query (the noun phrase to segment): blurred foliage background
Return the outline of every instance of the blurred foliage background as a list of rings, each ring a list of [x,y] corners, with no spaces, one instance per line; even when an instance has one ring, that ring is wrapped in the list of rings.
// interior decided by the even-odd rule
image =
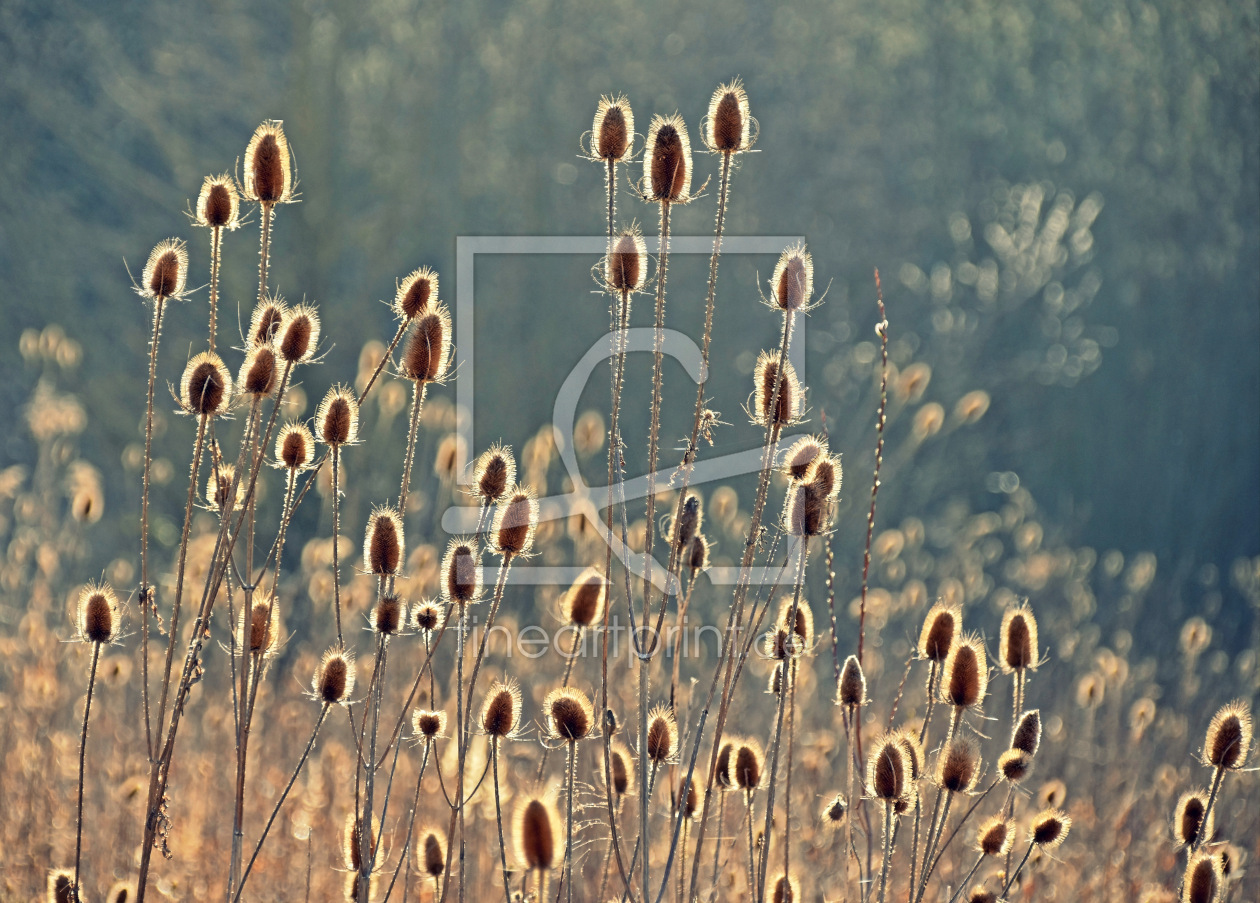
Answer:
[[[194,285],[208,280],[208,240],[181,215],[206,174],[232,168],[259,120],[282,118],[296,154],[303,202],[279,213],[274,282],[288,298],[317,301],[325,318],[326,381],[351,380],[362,343],[390,336],[393,280],[425,262],[437,267],[452,301],[457,235],[597,235],[603,224],[601,171],[575,155],[601,93],[626,92],[644,132],[652,113],[681,112],[694,132],[717,83],[742,75],[762,137],[734,179],[729,234],[801,235],[809,242],[828,301],[809,320],[807,370],[814,421],[826,420],[848,469],[841,561],[857,560],[874,442],[874,266],[882,270],[899,372],[918,361],[931,369],[923,399],[948,411],[970,390],[986,391],[992,403],[982,421],[914,453],[910,420],[893,424],[881,520],[995,506],[1017,486],[1035,496],[1046,526],[1069,542],[1158,557],[1162,604],[1183,615],[1223,605],[1224,628],[1249,623],[1237,596],[1217,592],[1235,558],[1260,553],[1260,48],[1256,4],[1051,0],[1041,3],[823,0],[769,4],[732,0],[689,12],[663,2],[605,5],[540,0],[446,4],[414,0],[101,4],[69,0],[10,0],[0,7],[4,152],[0,157],[0,416],[17,424],[41,375],[16,352],[20,333],[58,323],[83,351],[70,387],[88,411],[83,455],[103,472],[106,521],[91,534],[93,568],[134,546],[138,476],[122,460],[142,428],[147,315],[127,283],[160,238],[189,237]],[[592,294],[588,257],[496,260],[478,264],[477,383],[477,440],[522,443],[550,418],[556,386],[607,327],[606,300]],[[774,343],[773,321],[756,303],[756,275],[768,276],[774,258],[727,258],[719,287],[714,404],[734,426],[719,435],[720,453],[757,443],[741,411],[755,350]],[[248,317],[255,283],[256,231],[249,228],[226,238],[225,321]],[[163,341],[163,378],[175,379],[203,330],[205,291],[172,317]],[[694,333],[702,317],[703,262],[697,257],[671,272],[671,324]],[[0,464],[31,462],[37,446],[25,428],[0,435]],[[678,216],[679,234],[711,232],[713,193]],[[667,376],[678,389],[665,434],[680,435],[692,392],[676,369]],[[655,212],[623,192],[619,211],[655,230]],[[159,488],[158,508],[179,511],[179,478]],[[637,455],[647,411],[634,409],[626,428]],[[584,399],[606,409],[606,385],[595,379]],[[166,446],[178,474],[186,457],[183,438]],[[1225,644],[1245,642],[1249,630],[1224,630]],[[309,415],[325,384],[310,387]]]

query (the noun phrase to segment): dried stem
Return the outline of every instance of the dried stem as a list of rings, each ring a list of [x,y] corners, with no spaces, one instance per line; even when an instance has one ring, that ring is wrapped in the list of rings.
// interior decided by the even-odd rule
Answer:
[[[93,642],[92,656],[81,738],[79,756],[75,858],[73,893],[76,901],[81,899],[80,890],[80,869],[82,842],[84,783],[86,750],[91,705],[100,652],[101,643]]]
[[[158,352],[164,308],[166,299],[159,296],[154,303],[153,325],[150,343],[145,435],[145,452],[143,457],[140,539],[141,578],[138,599],[142,614],[141,664],[142,668],[142,701],[144,712],[147,756],[152,762],[154,751],[151,729],[148,668],[149,652],[149,617],[154,605],[154,590],[148,580],[148,513],[151,475],[154,395]]]

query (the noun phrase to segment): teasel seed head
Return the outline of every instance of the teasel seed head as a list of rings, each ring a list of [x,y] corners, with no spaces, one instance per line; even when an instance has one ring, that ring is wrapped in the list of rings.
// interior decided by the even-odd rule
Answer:
[[[797,600],[794,624],[790,623],[792,619],[793,598],[785,595],[781,601],[776,623],[779,630],[786,631],[791,627],[794,636],[792,640],[792,655],[800,655],[809,651],[813,644],[814,636],[814,622],[812,611],[804,598]]]
[[[819,437],[807,436],[799,439],[788,449],[781,466],[783,473],[791,480],[795,482],[803,482],[809,472],[814,461],[823,455],[827,455],[827,443]]]
[[[786,649],[787,643],[785,630],[779,630],[767,638],[767,645],[766,654],[779,660],[771,671],[767,681],[767,694],[777,696],[782,692],[784,676],[784,666],[782,662],[786,657]]]
[[[248,335],[248,341],[251,345],[258,344],[273,344],[288,313],[288,305],[279,295],[272,295],[263,299],[253,310]]]
[[[205,227],[235,229],[240,225],[239,213],[240,201],[235,183],[231,176],[226,174],[205,177],[198,199],[195,212],[195,224]]]
[[[773,422],[781,427],[800,421],[803,399],[803,391],[791,362],[784,362],[783,377],[779,377],[778,354],[763,351],[758,357],[755,368],[755,388],[752,413],[754,422],[764,427],[768,426]],[[774,400],[776,380],[779,388],[777,402],[771,411],[771,405]]]
[[[292,156],[281,122],[277,120],[266,120],[258,127],[246,148],[244,170],[244,193],[247,199],[266,205],[290,202],[293,198]]]
[[[686,790],[682,797],[681,813],[684,819],[694,819],[698,812],[700,801],[700,795],[697,790],[694,781],[685,781]]]
[[[134,882],[130,881],[117,881],[110,889],[106,897],[106,903],[133,903],[137,898],[137,890]]]
[[[996,893],[980,885],[976,885],[970,890],[966,899],[967,903],[998,903],[998,897]]]
[[[537,499],[532,489],[518,484],[498,503],[491,530],[492,547],[499,555],[510,556],[527,555],[532,550],[539,514]]]
[[[484,504],[491,504],[499,501],[515,482],[516,474],[516,464],[511,448],[497,443],[481,454],[474,465],[473,474],[473,494],[481,499]]]
[[[417,865],[420,871],[432,879],[441,878],[445,871],[445,836],[442,831],[432,828],[425,828],[420,833],[420,842],[417,847]]]
[[[483,732],[492,738],[509,738],[515,736],[520,726],[522,699],[518,684],[514,681],[510,680],[506,682],[498,681],[491,686],[485,698],[481,711],[480,722]]]
[[[821,815],[821,822],[828,828],[832,830],[839,830],[843,824],[848,811],[848,805],[845,796],[841,793],[837,793],[823,804]]]
[[[276,353],[271,345],[256,345],[250,348],[239,371],[238,382],[240,390],[243,394],[257,398],[268,397],[275,391],[277,382],[277,370]]]
[[[1213,854],[1206,851],[1200,851],[1188,862],[1184,878],[1182,903],[1216,903],[1223,879],[1219,858]]]
[[[441,606],[430,600],[423,600],[411,608],[410,625],[413,630],[430,636],[442,626],[445,614]]]
[[[330,447],[338,447],[358,442],[359,406],[356,395],[350,387],[339,384],[330,388],[316,411],[315,422],[320,440]]]
[[[707,538],[702,533],[698,533],[692,540],[688,549],[687,560],[689,568],[694,575],[707,569],[709,564],[709,546]]]
[[[1204,823],[1207,801],[1207,795],[1201,790],[1183,792],[1176,805],[1173,820],[1173,831],[1178,847],[1194,847],[1210,840],[1213,835],[1214,814],[1208,814],[1208,822]]]
[[[405,545],[402,519],[396,508],[382,506],[375,509],[370,517],[365,534],[364,553],[364,561],[368,572],[378,576],[388,576],[397,574],[403,559]]]
[[[308,427],[301,423],[289,422],[282,427],[277,436],[275,451],[277,461],[280,466],[294,472],[304,470],[311,465],[314,452],[314,439]]]
[[[722,153],[739,153],[751,148],[756,139],[753,129],[755,122],[750,115],[747,95],[740,79],[736,79],[717,88],[711,98],[707,115],[701,125],[704,142],[711,151]]]
[[[397,633],[406,621],[406,604],[397,594],[387,593],[381,597],[373,611],[373,628],[376,633],[386,636],[391,636]]]
[[[412,714],[412,725],[414,734],[427,740],[432,740],[443,737],[446,735],[447,717],[446,712],[439,710],[429,710],[415,709]]]
[[[419,316],[413,321],[402,359],[401,370],[403,376],[419,383],[441,382],[447,374],[450,363],[452,330],[450,316],[446,306],[438,302],[427,312]]]
[[[936,776],[936,783],[951,793],[964,793],[971,791],[979,777],[980,767],[980,758],[978,746],[969,738],[956,736],[938,753]]]
[[[322,702],[329,704],[347,704],[353,691],[355,679],[354,659],[344,650],[335,648],[325,652],[315,673],[313,683],[315,694]]]
[[[785,500],[784,529],[791,535],[808,537],[825,534],[831,527],[832,504],[839,492],[840,480],[840,461],[827,455],[814,462],[804,482],[796,483],[789,487]]]
[[[362,820],[353,813],[349,813],[346,818],[342,834],[343,838],[343,856],[346,869],[355,873],[362,873],[365,865],[362,858],[362,833],[363,827]],[[380,833],[380,822],[374,815],[372,821],[371,835],[369,839],[369,858],[375,856]]]
[[[619,294],[635,293],[641,291],[647,277],[647,253],[643,237],[637,225],[633,225],[623,231],[614,239],[611,250],[605,262],[605,286],[607,291]]]
[[[776,878],[772,897],[773,903],[793,903],[800,899],[798,880],[793,876],[784,874]]]
[[[275,597],[254,599],[248,612],[242,611],[238,628],[238,644],[243,651],[266,658],[272,657],[278,652],[280,635],[279,614],[279,604]]]
[[[1207,731],[1203,752],[1204,763],[1225,770],[1237,770],[1242,767],[1247,757],[1253,734],[1253,723],[1249,705],[1244,700],[1235,700],[1220,709],[1214,716]]]
[[[582,628],[590,627],[602,618],[608,594],[608,581],[597,567],[592,566],[585,569],[562,598],[562,609],[567,623]]]
[[[982,822],[977,832],[976,848],[983,855],[989,857],[1005,856],[1012,848],[1015,833],[1009,820],[1000,815],[995,815]]]
[[[1071,825],[1071,819],[1066,813],[1059,809],[1047,809],[1038,814],[1033,820],[1029,830],[1029,842],[1042,848],[1051,849],[1061,844],[1066,837]]]
[[[594,715],[591,702],[584,692],[574,687],[562,687],[551,690],[544,702],[544,709],[547,715],[549,733],[553,738],[573,742],[585,739],[590,733],[594,725]]]
[[[903,753],[908,783],[917,782],[923,774],[926,761],[926,753],[917,733],[913,729],[903,728],[892,734]]]
[[[676,114],[669,117],[653,116],[645,147],[644,160],[644,193],[647,200],[657,202],[685,203],[690,200],[690,189],[692,177],[692,157],[688,133],[681,117]]]
[[[113,589],[105,582],[87,584],[79,593],[77,608],[78,630],[80,638],[87,642],[102,644],[112,643],[118,636],[120,629],[120,609],[117,597]]]
[[[888,802],[892,802],[904,794],[906,773],[903,753],[900,746],[892,736],[886,736],[874,745],[869,757],[867,771],[867,782],[869,791],[874,798]]]
[[[455,538],[449,543],[443,558],[441,568],[442,590],[443,598],[448,604],[465,605],[478,601],[482,593],[482,579],[480,563],[480,552],[474,539]]]
[[[945,663],[941,694],[944,701],[957,708],[971,708],[981,703],[987,691],[988,675],[987,657],[983,643],[977,637],[966,637],[955,642]]]
[[[291,364],[296,364],[310,360],[315,354],[320,334],[320,319],[315,308],[308,304],[302,304],[287,310],[275,338],[276,349],[282,359]]]
[[[437,300],[439,283],[438,274],[429,267],[425,266],[412,271],[398,285],[393,305],[393,309],[399,318],[405,321],[409,321],[428,312],[431,306]]]
[[[1041,733],[1041,720],[1039,710],[1035,709],[1023,712],[1012,736],[1011,748],[1025,752],[1031,757],[1035,757],[1039,748]]]
[[[763,773],[764,754],[758,741],[751,737],[741,740],[735,752],[731,768],[731,775],[736,786],[747,794],[755,791],[760,785]]]
[[[1038,655],[1038,639],[1037,622],[1031,610],[1025,604],[1021,606],[1007,609],[1003,617],[1000,634],[1000,646],[999,663],[1003,671],[1007,673],[1023,671],[1036,668]]]
[[[1031,774],[1034,762],[1033,756],[1021,749],[1011,748],[1006,751],[999,757],[998,768],[1004,779],[1013,784],[1017,784],[1023,781]]]
[[[48,874],[46,883],[47,891],[47,903],[75,903],[76,897],[73,872],[66,869],[51,869]]]
[[[196,416],[211,417],[224,412],[231,402],[233,391],[233,382],[230,374],[219,356],[212,352],[200,352],[189,361],[182,376],[180,390],[180,402],[185,411]]]
[[[217,513],[225,511],[229,508],[227,495],[230,490],[235,474],[234,465],[222,463],[210,467],[206,485],[205,495],[207,507],[211,512]],[[234,504],[229,507],[232,511],[239,510],[243,505],[246,489],[243,481],[236,486]]]
[[[700,529],[703,521],[703,511],[702,502],[699,496],[693,493],[689,493],[684,501],[681,514],[676,525],[676,541],[679,549],[684,549]]]
[[[808,310],[813,289],[813,267],[812,258],[803,243],[798,243],[784,250],[773,272],[771,283],[773,305],[783,311]]]
[[[938,601],[928,612],[922,628],[918,644],[918,653],[921,658],[940,664],[946,661],[961,630],[962,618],[961,608]]]
[[[631,149],[634,133],[634,118],[628,99],[620,94],[613,97],[604,96],[600,99],[594,119],[591,134],[590,154],[593,158],[614,163],[623,161]]]
[[[514,818],[514,832],[515,844],[522,864],[529,870],[545,871],[550,869],[556,864],[557,842],[561,835],[561,828],[559,816],[551,799],[546,796],[526,796],[521,799]]]
[[[649,760],[657,764],[671,761],[676,757],[678,749],[678,728],[676,720],[671,710],[663,706],[658,706],[649,713],[645,750]]]
[[[136,291],[145,299],[164,300],[183,297],[185,291],[188,265],[188,257],[186,244],[182,239],[168,238],[156,245],[151,252],[142,273],[141,282]]]
[[[843,667],[837,693],[837,703],[842,706],[853,707],[863,705],[866,700],[866,682],[862,668],[855,655],[850,655],[845,661]]]
[[[633,787],[633,761],[627,748],[619,742],[613,744],[610,750],[610,768],[613,792],[619,797],[625,797]]]
[[[718,789],[724,791],[732,789],[735,783],[731,768],[737,750],[738,742],[735,738],[728,736],[722,742],[715,765],[715,782]]]

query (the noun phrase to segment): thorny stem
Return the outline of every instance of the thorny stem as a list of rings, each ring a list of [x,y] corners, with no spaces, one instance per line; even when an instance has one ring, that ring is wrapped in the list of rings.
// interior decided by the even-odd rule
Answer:
[[[885,800],[884,832],[884,847],[878,896],[878,903],[884,903],[886,890],[888,871],[891,858],[894,833],[893,812],[893,801]]]
[[[582,628],[578,626],[574,635],[573,644],[570,650],[560,685],[562,689],[568,687],[577,654],[577,649],[582,637]],[[544,744],[537,773],[535,779],[535,785],[540,785],[544,776],[550,748]]]
[[[577,766],[576,757],[577,742],[570,740],[567,773],[566,806],[566,831],[567,835],[565,857],[565,875],[566,897],[567,903],[572,903],[574,849],[573,844],[573,806],[575,771]]]
[[[406,862],[408,871],[403,890],[403,901],[407,900],[410,871],[409,858],[410,845],[413,834],[416,810],[418,806],[420,790],[429,759],[432,746],[432,741],[426,738],[410,814],[408,820],[408,829],[404,842],[400,859],[396,866],[390,883],[386,890],[384,900],[388,901],[400,871]]]
[[[274,209],[274,204],[263,202],[261,206],[262,215],[260,225],[260,253],[258,301],[261,305],[266,295],[268,274],[270,246],[270,235],[273,223]]]
[[[404,466],[399,498],[399,516],[405,519],[411,472],[420,418],[427,390],[427,382],[415,381],[407,443],[404,461]]]
[[[145,453],[143,458],[140,539],[141,578],[139,593],[139,603],[142,610],[142,638],[141,645],[142,689],[147,755],[151,762],[154,754],[151,727],[148,668],[149,624],[150,612],[154,605],[153,598],[154,592],[148,581],[148,514],[152,455],[151,451],[153,430],[154,390],[156,378],[156,368],[165,298],[159,296],[154,303],[153,327],[150,343],[145,435]]]
[[[338,646],[341,650],[345,648],[342,626],[339,569],[339,544],[340,498],[340,446],[333,446],[331,450],[333,522],[332,557],[334,601]]]
[[[868,578],[876,508],[876,499],[880,483],[879,476],[882,463],[887,400],[888,350],[888,323],[885,313],[879,271],[875,269],[875,279],[880,320],[876,327],[881,339],[881,368],[880,401],[877,417],[877,433],[876,456],[869,511],[867,521],[867,530],[863,564],[863,571],[859,618],[858,663],[862,664],[864,646],[866,606],[868,591]]]
[[[212,229],[211,254],[211,276],[209,290],[210,316],[209,321],[209,351],[213,353],[215,349],[217,326],[217,306],[219,290],[219,281],[221,254],[222,227],[215,225]]]
[[[495,737],[491,741],[491,753],[493,769],[493,779],[496,813],[496,820],[500,851],[500,861],[503,879],[505,898],[505,903],[511,903],[511,884],[506,857],[506,847],[504,839],[499,774],[499,738]]]
[[[982,852],[971,869],[959,884],[958,888],[949,899],[948,903],[954,903],[965,890],[967,885],[970,881],[982,863],[985,857]]]
[[[99,659],[101,643],[94,641],[80,746],[79,761],[78,784],[75,860],[73,892],[76,901],[81,899],[80,890],[80,868],[82,841],[84,782],[86,749],[89,719],[95,681]]]
[[[376,660],[369,692],[372,722],[368,754],[364,767],[364,802],[360,834],[361,862],[363,866],[358,875],[358,899],[366,903],[370,896],[371,873],[375,855],[376,838],[372,826],[372,816],[375,773],[377,769],[376,752],[380,704],[387,660],[386,654],[388,638],[381,634],[377,641]],[[368,712],[364,711],[365,730]]]
[[[646,508],[645,522],[647,526],[644,547],[643,607],[645,624],[650,610],[653,542],[655,531],[656,469],[658,461],[663,375],[663,353],[665,310],[665,290],[668,265],[671,203],[663,200],[660,205],[660,244],[658,261],[654,327],[654,344],[653,383],[650,414],[651,420],[648,454]],[[645,874],[644,893],[647,893],[645,856]]]
[[[1035,844],[1030,842],[1027,850],[1015,871],[1005,883],[999,896],[1004,898],[1007,892],[1017,879],[1024,866],[1028,860]]]

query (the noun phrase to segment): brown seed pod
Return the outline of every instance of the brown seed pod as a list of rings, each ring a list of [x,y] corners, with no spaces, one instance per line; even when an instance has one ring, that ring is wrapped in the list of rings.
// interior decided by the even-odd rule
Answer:
[[[482,591],[482,579],[480,563],[480,553],[473,539],[456,538],[449,543],[443,558],[441,567],[443,599],[449,604],[464,605],[476,602],[480,599]]]
[[[1011,822],[999,814],[989,818],[980,825],[977,835],[976,848],[982,855],[990,857],[1005,856],[1012,846],[1014,838]]]
[[[750,115],[747,95],[740,79],[736,78],[732,82],[719,86],[711,97],[708,113],[702,124],[702,132],[705,144],[711,151],[723,153],[736,153],[748,150],[756,140],[752,130],[754,121]]]
[[[921,631],[918,646],[918,653],[921,658],[940,664],[947,660],[955,640],[961,631],[962,617],[961,608],[955,605],[948,605],[938,601],[928,612]]]
[[[314,676],[313,685],[316,697],[326,704],[345,704],[352,694],[355,681],[354,661],[348,653],[339,649],[329,649],[323,656]]]
[[[426,266],[413,271],[399,282],[393,304],[394,311],[403,321],[409,321],[428,312],[431,305],[438,296],[439,279],[437,272]]]
[[[511,448],[496,444],[481,454],[474,465],[472,494],[482,499],[483,504],[491,504],[500,500],[510,486],[514,484],[516,475],[516,464]]]
[[[513,832],[518,855],[523,865],[530,870],[547,871],[556,864],[557,842],[561,835],[560,821],[553,802],[549,797],[525,796],[521,800],[516,811]]]
[[[657,764],[674,760],[678,750],[678,729],[676,720],[671,710],[663,706],[657,706],[648,715],[648,729],[645,747],[648,759]]]
[[[703,511],[702,502],[699,496],[693,493],[689,493],[684,501],[681,514],[676,525],[675,536],[676,545],[680,550],[686,547],[699,530],[703,521]]]
[[[784,874],[776,878],[772,897],[773,903],[793,903],[800,899],[799,883],[794,876]]]
[[[320,334],[320,319],[315,308],[307,303],[286,310],[285,316],[276,334],[275,343],[278,354],[288,363],[295,364],[310,360],[315,354]]]
[[[819,467],[818,462],[810,473],[817,473],[821,476],[791,485],[785,498],[785,508],[783,518],[783,526],[786,532],[795,536],[813,536],[825,534],[831,527],[832,502],[838,493],[838,464],[833,466],[830,459],[824,459]]]
[[[977,885],[970,890],[966,899],[968,903],[998,903],[998,897],[996,893],[982,886]]]
[[[847,801],[843,794],[838,793],[823,804],[821,812],[821,822],[828,828],[832,830],[839,830],[843,824],[848,810]]]
[[[395,634],[404,623],[406,618],[406,604],[400,597],[392,593],[383,596],[378,602],[373,611],[373,628],[377,633],[387,636]]]
[[[547,715],[549,732],[552,738],[574,742],[587,738],[594,725],[594,715],[591,703],[585,693],[574,687],[561,687],[550,691],[544,702],[544,709]]]
[[[239,213],[240,201],[234,180],[227,174],[205,177],[197,202],[194,221],[200,226],[233,230],[240,226]]]
[[[519,727],[521,715],[522,699],[519,687],[516,682],[510,681],[497,681],[490,688],[484,700],[480,718],[481,727],[486,735],[496,738],[509,738],[514,736]]]
[[[1008,608],[1004,614],[1000,632],[1000,645],[999,662],[1003,671],[1007,673],[1023,671],[1027,669],[1036,670],[1038,651],[1037,652],[1038,639],[1037,622],[1031,610],[1026,605],[1015,608]]]
[[[339,384],[330,388],[316,411],[315,422],[319,437],[323,442],[331,447],[337,447],[356,443],[358,439],[359,405],[355,393],[347,386]]]
[[[604,96],[600,99],[592,126],[590,152],[591,157],[608,162],[621,162],[630,151],[634,134],[634,118],[628,99],[620,94],[613,97]]]
[[[740,741],[735,753],[732,765],[731,772],[735,785],[741,790],[747,793],[753,792],[760,786],[763,770],[764,755],[760,743],[751,737]]]
[[[76,897],[73,871],[65,869],[51,869],[48,874],[46,883],[48,903],[76,903]]]
[[[444,711],[436,710],[426,710],[416,709],[412,715],[412,727],[416,736],[431,740],[445,736],[447,721],[447,716]]]
[[[144,268],[137,291],[143,297],[148,299],[163,300],[182,297],[185,290],[188,265],[188,255],[185,241],[177,238],[168,238],[156,245],[151,252]]]
[[[709,546],[706,537],[702,534],[697,534],[692,540],[687,555],[688,565],[693,575],[707,569],[709,564]]]
[[[621,743],[614,743],[610,751],[610,766],[613,790],[620,797],[624,797],[630,790],[633,784],[633,777],[632,760],[629,752]]]
[[[1071,825],[1071,819],[1066,813],[1059,809],[1047,809],[1038,814],[1033,820],[1029,830],[1029,842],[1037,846],[1050,849],[1056,847],[1062,843],[1066,837]]]
[[[393,508],[383,506],[375,509],[370,517],[365,535],[364,552],[364,561],[368,572],[380,576],[388,576],[398,573],[403,557],[405,545],[402,519],[397,510]]]
[[[767,645],[766,654],[779,660],[778,664],[773,668],[767,681],[767,694],[777,696],[782,692],[784,675],[784,667],[782,662],[786,657],[787,642],[786,637],[786,631],[780,630],[767,639]]]
[[[445,871],[445,835],[439,829],[427,828],[420,832],[420,842],[416,848],[417,860],[417,865],[420,871],[435,880],[441,878]]]
[[[239,624],[237,641],[241,649],[251,654],[269,658],[274,656],[278,651],[280,633],[278,600],[273,597],[267,599],[255,599],[248,612],[242,611]]]
[[[757,360],[754,375],[755,387],[752,416],[755,423],[767,428],[772,422],[781,427],[799,422],[803,399],[801,386],[791,362],[785,362],[783,376],[779,377],[778,354],[762,351]],[[778,396],[775,400],[776,381],[778,385]]]
[[[683,796],[682,814],[685,819],[695,819],[698,810],[700,801],[700,796],[693,781],[686,781],[686,792]]]
[[[1025,752],[1031,757],[1035,757],[1039,748],[1041,733],[1041,722],[1039,709],[1024,711],[1012,735],[1011,748]]]
[[[266,120],[258,127],[246,148],[244,171],[244,194],[248,199],[268,206],[293,200],[292,156],[280,120]]]
[[[918,780],[922,776],[926,760],[926,753],[917,733],[913,730],[904,727],[892,735],[902,749],[908,782],[912,783]]]
[[[416,631],[431,635],[440,628],[444,620],[444,613],[441,607],[431,600],[423,600],[413,607],[411,615],[411,627]]]
[[[854,707],[865,704],[866,699],[866,682],[862,668],[855,655],[850,655],[845,661],[842,671],[837,694],[837,704],[848,707]]]
[[[226,510],[228,501],[227,495],[230,490],[235,474],[234,465],[222,464],[211,466],[207,480],[205,495],[207,507],[211,512],[217,513]],[[231,510],[239,510],[243,505],[246,489],[242,481],[236,487],[235,499]]]
[[[454,482],[458,474],[459,465],[465,459],[467,446],[465,440],[457,433],[450,433],[443,437],[439,443],[434,462],[434,472],[444,486],[449,486]]]
[[[968,708],[978,705],[984,698],[987,691],[988,675],[987,657],[983,643],[977,637],[964,637],[954,644],[944,666],[944,676],[941,689],[941,700],[957,708]]]
[[[813,289],[813,268],[812,257],[801,242],[784,250],[773,272],[771,280],[772,296],[771,300],[774,306],[783,311],[796,311],[808,309]]]
[[[657,202],[685,203],[690,200],[690,188],[692,176],[692,157],[689,139],[683,119],[676,114],[669,117],[653,116],[645,147],[644,160],[644,191],[647,200]]]
[[[827,446],[825,441],[818,437],[806,436],[796,441],[787,451],[781,466],[783,473],[788,476],[790,480],[797,482],[803,482],[814,461],[819,457],[827,454]]]
[[[1220,862],[1216,856],[1206,851],[1200,851],[1188,862],[1184,878],[1183,903],[1215,903],[1219,898],[1219,892],[1223,879]]]
[[[280,296],[274,295],[265,298],[255,308],[251,316],[248,338],[249,344],[264,344],[271,345],[275,340],[288,313],[288,306]]]
[[[1026,779],[1033,769],[1033,756],[1021,749],[1013,748],[1007,750],[999,757],[998,768],[1004,779],[1013,784],[1019,783]]]
[[[611,251],[605,261],[605,283],[607,291],[618,294],[639,292],[643,288],[647,275],[647,253],[643,237],[637,225],[633,225],[629,228],[624,230],[614,239]]]
[[[814,638],[814,622],[812,611],[804,598],[796,602],[795,622],[792,631],[794,637],[790,651],[792,655],[799,655],[807,651],[812,647]],[[785,596],[781,599],[776,624],[779,630],[786,632],[791,625],[792,617],[793,597]]]
[[[128,881],[117,881],[110,889],[106,897],[106,903],[133,903],[137,897],[137,890],[134,882]]]
[[[242,393],[257,398],[268,397],[275,391],[277,380],[277,370],[276,355],[272,345],[253,345],[247,353],[238,375],[238,384]]]
[[[491,530],[492,547],[498,554],[506,556],[528,555],[532,547],[538,522],[539,512],[536,496],[531,489],[518,484],[498,503]]]
[[[1208,727],[1203,752],[1204,764],[1227,770],[1239,770],[1246,760],[1253,734],[1253,724],[1249,704],[1242,700],[1235,700],[1217,711]]]
[[[112,643],[119,633],[121,619],[118,599],[113,589],[106,583],[88,583],[79,593],[77,607],[78,633],[81,639],[87,642],[102,644]]]
[[[593,566],[585,569],[562,598],[561,607],[567,623],[583,628],[590,627],[602,618],[608,593],[608,582],[598,568]]]
[[[935,779],[937,784],[952,793],[963,793],[970,792],[979,777],[980,765],[980,758],[978,746],[969,738],[955,736],[938,755]]]
[[[1214,814],[1208,814],[1208,822],[1204,824],[1207,802],[1207,794],[1200,790],[1183,792],[1176,805],[1173,820],[1173,835],[1179,847],[1194,847],[1210,840],[1213,835]]]
[[[449,312],[439,301],[431,309],[414,320],[402,359],[401,370],[403,376],[419,383],[440,382],[447,374],[450,363],[452,328]]]
[[[343,856],[345,868],[354,873],[362,873],[365,865],[362,855],[362,821],[353,813],[349,813],[346,818],[343,830]],[[374,859],[380,834],[380,822],[374,815],[372,819],[372,826],[369,839],[369,859]]]
[[[307,468],[312,461],[314,450],[314,438],[309,430],[303,423],[289,422],[281,428],[277,436],[275,452],[279,466],[296,472]]]
[[[718,789],[724,791],[732,789],[735,783],[731,768],[738,744],[737,739],[727,736],[723,741],[715,765],[715,782]]]
[[[186,366],[181,380],[180,401],[184,410],[191,414],[204,417],[212,417],[224,411],[231,402],[234,381],[220,357],[212,352],[202,352],[192,358]]]
[[[890,803],[903,795],[905,784],[905,764],[901,747],[892,736],[886,736],[874,745],[868,759],[867,774],[867,782],[869,791],[874,798]]]

